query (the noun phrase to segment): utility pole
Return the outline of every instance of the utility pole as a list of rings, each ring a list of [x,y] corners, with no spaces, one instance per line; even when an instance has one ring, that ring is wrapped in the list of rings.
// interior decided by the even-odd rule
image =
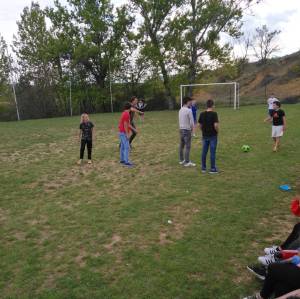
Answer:
[[[71,118],[73,116],[72,101],[72,84],[71,77],[71,73],[70,71],[69,78],[69,100],[70,110],[70,114]]]
[[[67,56],[68,54],[69,62],[69,101],[70,117],[74,116],[73,115],[72,102],[72,78],[71,61],[71,56],[68,52]]]
[[[113,104],[112,89],[111,75],[110,60],[110,56],[109,59],[109,78],[110,94],[111,106],[111,110],[112,114],[114,112],[113,109]]]
[[[18,105],[16,94],[14,80],[12,70],[10,57],[7,49],[6,48],[8,59],[9,67],[11,80],[13,93],[14,94],[14,98],[16,107],[17,118],[19,122],[21,119],[20,120],[20,115]]]

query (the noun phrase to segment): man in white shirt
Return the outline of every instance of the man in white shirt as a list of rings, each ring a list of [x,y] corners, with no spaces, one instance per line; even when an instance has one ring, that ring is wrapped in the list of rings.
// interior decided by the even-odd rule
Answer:
[[[280,101],[274,96],[273,92],[268,99],[267,101],[268,107],[268,111],[270,116],[272,115],[273,109],[273,103],[276,101]]]
[[[190,159],[190,153],[191,145],[192,133],[194,126],[194,121],[192,111],[192,110],[188,108],[190,107],[192,103],[192,99],[190,97],[187,97],[183,98],[183,105],[179,112],[179,119],[180,139],[179,156],[180,160],[179,164],[180,164],[186,167],[196,166],[196,164],[191,162]],[[184,151],[185,148],[185,153]]]

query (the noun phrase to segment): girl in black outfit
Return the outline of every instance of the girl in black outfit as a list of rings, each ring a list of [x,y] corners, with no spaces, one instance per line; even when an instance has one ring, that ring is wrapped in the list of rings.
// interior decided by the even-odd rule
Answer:
[[[93,131],[94,126],[92,122],[89,119],[89,117],[87,113],[83,113],[81,116],[81,122],[79,128],[79,140],[81,140],[80,155],[80,159],[77,164],[81,164],[83,160],[84,155],[85,147],[87,147],[88,155],[88,164],[91,164],[92,162],[91,158],[92,152]]]

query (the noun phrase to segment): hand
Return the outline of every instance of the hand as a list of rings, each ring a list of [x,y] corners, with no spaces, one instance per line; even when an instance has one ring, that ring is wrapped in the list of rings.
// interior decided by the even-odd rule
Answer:
[[[130,138],[130,134],[126,134],[127,139],[129,140]]]
[[[286,130],[286,126],[283,126],[283,132],[287,131]]]

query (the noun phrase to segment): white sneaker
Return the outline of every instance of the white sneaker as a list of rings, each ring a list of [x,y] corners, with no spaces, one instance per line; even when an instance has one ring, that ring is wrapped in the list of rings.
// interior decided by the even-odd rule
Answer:
[[[196,164],[190,161],[190,162],[184,164],[184,167],[195,167],[196,165]]]
[[[276,260],[274,256],[275,255],[268,255],[264,256],[258,257],[258,260],[262,265],[267,266],[276,262]]]
[[[185,164],[185,163],[184,159],[183,161],[179,161],[180,166],[181,165]]]
[[[92,160],[88,160],[88,164],[92,164]]]
[[[264,251],[266,255],[269,255],[274,254],[280,251],[280,247],[278,246],[271,246],[273,247],[265,248]]]

